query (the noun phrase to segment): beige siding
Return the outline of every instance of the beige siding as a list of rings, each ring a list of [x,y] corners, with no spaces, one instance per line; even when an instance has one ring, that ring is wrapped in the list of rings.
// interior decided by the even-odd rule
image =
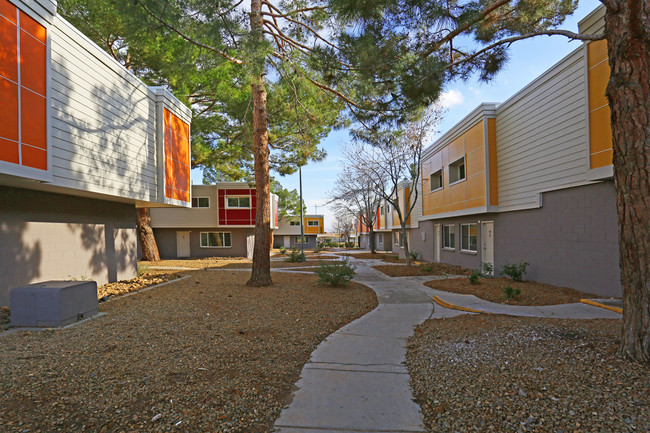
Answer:
[[[584,182],[587,163],[588,134],[586,120],[586,111],[584,61],[584,50],[580,47],[497,109],[497,156],[498,162],[499,210],[505,211],[535,207],[539,206],[539,192]]]
[[[140,81],[115,62],[105,53],[60,17],[56,17],[50,31],[51,43],[51,132],[53,184],[61,186],[143,201],[157,201],[157,165],[155,136],[156,130],[156,109],[153,93]]]
[[[193,228],[218,227],[218,189],[212,185],[194,185],[192,188],[192,198],[207,197],[210,199],[210,208],[151,208],[152,227],[157,228]]]
[[[422,186],[418,186],[418,195],[417,200],[413,209],[410,216],[410,227],[417,228],[419,224],[419,221],[422,217],[422,195],[420,190]]]

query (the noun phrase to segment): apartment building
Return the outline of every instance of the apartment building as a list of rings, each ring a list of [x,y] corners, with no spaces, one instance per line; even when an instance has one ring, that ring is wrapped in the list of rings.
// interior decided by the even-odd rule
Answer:
[[[148,87],[56,13],[56,2],[52,0],[0,0],[0,204],[0,305],[9,305],[9,288],[50,279],[94,279],[99,284],[137,276],[136,206],[191,206],[189,133],[192,112],[164,89]]]
[[[375,240],[375,249],[381,251],[392,251],[393,244],[392,239],[392,226],[393,214],[390,203],[383,200],[377,210],[377,214],[373,228],[373,233]],[[358,239],[359,248],[370,248],[370,229],[364,222],[362,217],[358,215],[356,231]]]
[[[608,104],[604,94],[609,75],[606,40],[583,44],[504,103],[483,103],[424,151],[419,197],[409,223],[409,246],[424,259],[478,268],[481,262],[492,263],[498,272],[505,263],[529,262],[527,278],[605,296],[621,296],[618,248],[616,197],[613,181],[612,143]],[[579,23],[580,33],[599,33],[603,31],[605,8],[601,6]],[[393,238],[399,252],[399,239]]]
[[[279,223],[279,228],[274,233],[274,238],[273,247],[276,248],[284,247],[288,249],[304,247],[310,249],[315,247],[318,242],[318,234],[325,234],[324,225],[324,215],[320,214],[308,214],[303,216],[304,238],[304,245],[302,245],[300,216],[290,216],[282,218]]]
[[[245,182],[223,182],[212,185],[192,185],[192,208],[151,208],[151,222],[161,258],[214,257],[252,257],[256,214],[256,189]],[[278,196],[271,193],[271,230],[278,229]]]

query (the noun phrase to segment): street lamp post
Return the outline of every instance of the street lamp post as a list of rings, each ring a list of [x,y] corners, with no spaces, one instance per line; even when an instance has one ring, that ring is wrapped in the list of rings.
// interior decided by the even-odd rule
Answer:
[[[302,262],[305,262],[304,241],[304,214],[303,197],[302,180],[301,165],[299,165],[299,178],[300,200],[300,217],[301,239]]]

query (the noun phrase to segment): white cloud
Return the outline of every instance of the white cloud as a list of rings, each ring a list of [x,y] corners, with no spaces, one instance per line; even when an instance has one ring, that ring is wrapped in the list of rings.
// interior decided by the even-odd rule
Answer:
[[[464,99],[463,95],[460,91],[451,89],[453,90],[442,92],[440,97],[439,102],[442,107],[449,108],[463,103]]]

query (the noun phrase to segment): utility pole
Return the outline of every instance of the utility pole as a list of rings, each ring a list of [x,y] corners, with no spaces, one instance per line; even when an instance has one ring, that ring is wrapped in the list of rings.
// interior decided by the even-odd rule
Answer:
[[[299,165],[299,178],[300,200],[300,217],[301,239],[302,262],[305,262],[304,241],[305,241],[304,234],[304,214],[303,197],[302,180],[301,165]]]

